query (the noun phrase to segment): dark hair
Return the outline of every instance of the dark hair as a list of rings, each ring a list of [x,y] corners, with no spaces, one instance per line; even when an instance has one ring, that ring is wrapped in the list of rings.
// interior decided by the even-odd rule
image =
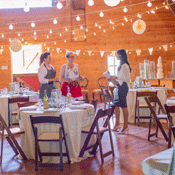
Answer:
[[[46,60],[49,54],[50,55],[52,54],[50,52],[45,52],[41,54],[40,59],[40,66],[41,66],[45,58]]]
[[[122,65],[126,63],[126,65],[127,63],[130,69],[130,73],[131,72],[131,68],[129,63],[128,60],[127,54],[125,50],[124,49],[120,49],[115,52],[119,55],[120,63],[120,64],[118,68],[118,71],[121,69]]]

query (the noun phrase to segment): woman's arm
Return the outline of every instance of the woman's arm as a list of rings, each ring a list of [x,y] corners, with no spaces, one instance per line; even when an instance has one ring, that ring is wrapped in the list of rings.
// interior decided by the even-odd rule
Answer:
[[[45,78],[45,77],[47,73],[47,69],[43,66],[41,66],[38,70],[38,77],[39,81],[41,84],[45,84],[49,82],[49,80]]]
[[[68,84],[72,82],[72,80],[70,79],[65,79],[64,77],[66,65],[62,65],[62,66],[60,70],[60,80],[63,82],[67,82]]]

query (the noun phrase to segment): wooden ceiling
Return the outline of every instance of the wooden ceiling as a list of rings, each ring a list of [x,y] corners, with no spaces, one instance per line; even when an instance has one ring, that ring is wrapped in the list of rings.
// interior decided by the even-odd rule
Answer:
[[[68,0],[66,6],[59,10],[55,7],[49,8],[32,8],[27,14],[21,9],[16,9],[0,10],[0,36],[4,33],[4,38],[0,38],[0,46],[9,46],[9,39],[19,38],[24,44],[46,43],[54,46],[54,42],[56,42],[56,47],[70,47],[77,44],[80,50],[86,47],[86,50],[90,49],[99,50],[113,50],[117,46],[125,47],[128,50],[143,49],[151,47],[158,47],[164,44],[175,44],[175,17],[170,8],[166,9],[167,2],[164,0],[152,0],[152,7],[147,6],[148,1],[142,0],[126,0],[122,1],[116,6],[110,7],[105,4],[103,0],[95,0],[94,6],[88,6],[88,0],[73,0],[72,2]],[[132,28],[133,23],[138,19],[138,13],[142,15],[141,19],[145,21],[146,25],[146,29],[144,33],[139,35],[134,32]],[[128,11],[127,13],[122,12],[124,7],[127,7]],[[81,21],[76,21],[77,14],[81,17]],[[35,22],[36,26],[32,29],[31,22]],[[58,23],[53,25],[53,19],[57,19]],[[13,30],[8,29],[10,24],[14,26]],[[99,16],[100,11],[103,11],[104,17]],[[125,21],[124,17],[128,18],[128,22]],[[110,19],[114,23],[110,25]],[[38,34],[34,36],[34,31]],[[150,12],[154,10],[155,14]],[[64,31],[67,27],[68,31]],[[52,33],[48,32],[52,29]],[[80,28],[82,24],[83,29]],[[95,26],[96,22],[98,26]],[[72,34],[74,30],[75,34]],[[18,35],[20,32],[20,38]],[[48,34],[49,38],[46,38]],[[85,30],[87,27],[88,31]],[[36,41],[34,37],[36,37]],[[24,41],[22,41],[23,37]]]

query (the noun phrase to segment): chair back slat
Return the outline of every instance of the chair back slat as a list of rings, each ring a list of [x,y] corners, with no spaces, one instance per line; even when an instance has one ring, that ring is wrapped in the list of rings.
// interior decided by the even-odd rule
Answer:
[[[157,91],[137,91],[136,94],[137,92],[137,97],[151,96],[154,96],[152,95],[157,94]]]
[[[96,112],[98,101],[98,99],[94,100],[92,100],[91,103],[94,107],[94,108]]]
[[[12,103],[23,102],[29,102],[29,96],[25,97],[16,97],[8,98],[8,103]]]
[[[101,88],[107,88],[109,85],[108,79],[105,77],[101,77],[98,79],[98,83],[100,87]]]
[[[80,81],[80,84],[81,88],[86,89],[87,89],[88,84],[89,82],[88,78],[86,78],[82,81]]]
[[[26,107],[31,106],[36,104],[38,102],[17,102],[18,108],[22,107]]]

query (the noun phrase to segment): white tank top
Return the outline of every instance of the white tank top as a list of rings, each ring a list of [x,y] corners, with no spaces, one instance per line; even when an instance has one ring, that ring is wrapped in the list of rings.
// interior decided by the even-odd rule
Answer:
[[[72,79],[73,81],[78,80],[79,76],[79,69],[78,64],[75,64],[74,62],[74,66],[75,67],[71,68],[66,64],[66,66],[64,76],[65,79]]]

